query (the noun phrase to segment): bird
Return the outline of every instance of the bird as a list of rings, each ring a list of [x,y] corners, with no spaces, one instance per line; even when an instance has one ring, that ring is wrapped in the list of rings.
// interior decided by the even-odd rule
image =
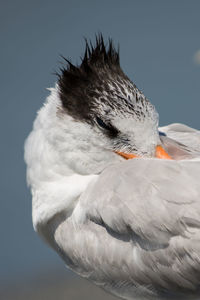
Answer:
[[[69,60],[65,58],[54,87],[49,89],[50,93],[37,115],[31,132],[25,142],[25,159],[27,166],[27,182],[32,194],[32,216],[34,229],[45,242],[57,252],[71,270],[119,298],[129,299],[199,299],[200,291],[200,186],[199,182],[200,166],[200,131],[183,124],[175,123],[159,128],[159,116],[154,106],[125,74],[120,65],[119,51],[110,38],[106,43],[100,33],[93,43],[85,39],[85,51],[80,64],[75,65]]]

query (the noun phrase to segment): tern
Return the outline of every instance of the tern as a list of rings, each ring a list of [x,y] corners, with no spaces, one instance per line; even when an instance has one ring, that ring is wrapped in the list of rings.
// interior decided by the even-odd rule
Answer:
[[[174,124],[158,128],[158,114],[155,108],[130,79],[125,75],[120,66],[119,53],[110,39],[106,45],[101,34],[93,44],[86,41],[86,49],[80,65],[74,65],[66,59],[65,67],[61,69],[55,87],[50,89],[50,94],[38,113],[31,132],[25,143],[25,159],[27,166],[27,179],[32,195],[32,213],[34,230],[59,254],[70,269],[111,293],[124,299],[200,299],[200,132],[183,124]]]

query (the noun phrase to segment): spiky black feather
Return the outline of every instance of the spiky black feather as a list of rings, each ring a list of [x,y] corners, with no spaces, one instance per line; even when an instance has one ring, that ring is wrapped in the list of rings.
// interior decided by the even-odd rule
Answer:
[[[111,39],[108,40],[108,45],[105,45],[102,34],[96,35],[96,40],[94,45],[86,39],[85,40],[86,45],[85,48],[85,52],[81,62],[80,66],[75,66],[67,59],[63,57],[67,64],[66,67],[61,69],[58,82],[60,95],[64,110],[75,119],[83,120],[91,123],[91,112],[95,105],[95,99],[100,96],[103,91],[109,90],[106,78],[114,78],[119,75],[124,78],[127,78],[122,71],[120,67],[119,54],[119,50],[116,50]]]
[[[146,114],[152,114],[151,105],[145,97],[129,79],[123,72],[120,66],[119,57],[119,51],[115,50],[111,39],[106,47],[105,43],[101,34],[96,37],[94,45],[86,40],[86,44],[84,57],[82,59],[80,66],[73,65],[69,60],[65,59],[67,66],[61,70],[58,83],[59,89],[59,93],[62,104],[63,112],[68,114],[76,121],[86,122],[93,125],[95,124],[101,127],[104,127],[104,133],[115,138],[119,131],[111,125],[110,118],[112,113],[117,111],[123,113],[133,114],[135,118],[144,119]],[[100,123],[105,125],[101,126],[97,120],[100,120]]]

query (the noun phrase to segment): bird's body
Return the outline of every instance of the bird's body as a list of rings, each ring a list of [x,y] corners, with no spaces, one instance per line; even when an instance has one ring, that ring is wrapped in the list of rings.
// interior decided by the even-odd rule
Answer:
[[[72,270],[114,294],[126,299],[198,299],[200,282],[200,188],[198,175],[200,170],[200,132],[180,124],[174,124],[158,129],[158,116],[153,106],[119,69],[117,53],[113,51],[111,44],[107,53],[101,38],[94,49],[87,48],[85,57],[80,68],[70,65],[68,70],[63,71],[58,83],[51,93],[36,119],[33,130],[26,143],[25,156],[28,167],[28,181],[31,186],[33,198],[33,223],[36,230],[60,255]],[[154,158],[156,145],[163,146],[172,159],[166,160]],[[138,158],[126,161],[124,153],[135,153]]]

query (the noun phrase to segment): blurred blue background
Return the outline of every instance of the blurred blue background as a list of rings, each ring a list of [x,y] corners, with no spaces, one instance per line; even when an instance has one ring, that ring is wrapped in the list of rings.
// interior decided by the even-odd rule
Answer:
[[[200,1],[196,0],[150,0],[103,0],[99,1],[91,0],[65,0],[51,1],[8,0],[1,2],[0,17],[1,61],[0,65],[1,99],[0,120],[1,142],[0,152],[1,162],[0,174],[1,192],[1,248],[0,253],[1,257],[0,280],[3,285],[37,275],[40,271],[56,269],[64,270],[64,265],[55,253],[46,246],[37,236],[32,229],[31,216],[31,197],[25,183],[25,165],[23,161],[23,147],[24,141],[31,129],[36,113],[49,93],[45,88],[53,86],[57,77],[52,73],[59,70],[60,53],[78,64],[84,52],[84,37],[94,39],[95,33],[102,32],[105,38],[112,37],[116,45],[120,44],[121,65],[124,71],[154,104],[160,115],[160,124],[164,125],[173,122],[182,122],[200,129],[199,115],[200,105],[200,16]]]

